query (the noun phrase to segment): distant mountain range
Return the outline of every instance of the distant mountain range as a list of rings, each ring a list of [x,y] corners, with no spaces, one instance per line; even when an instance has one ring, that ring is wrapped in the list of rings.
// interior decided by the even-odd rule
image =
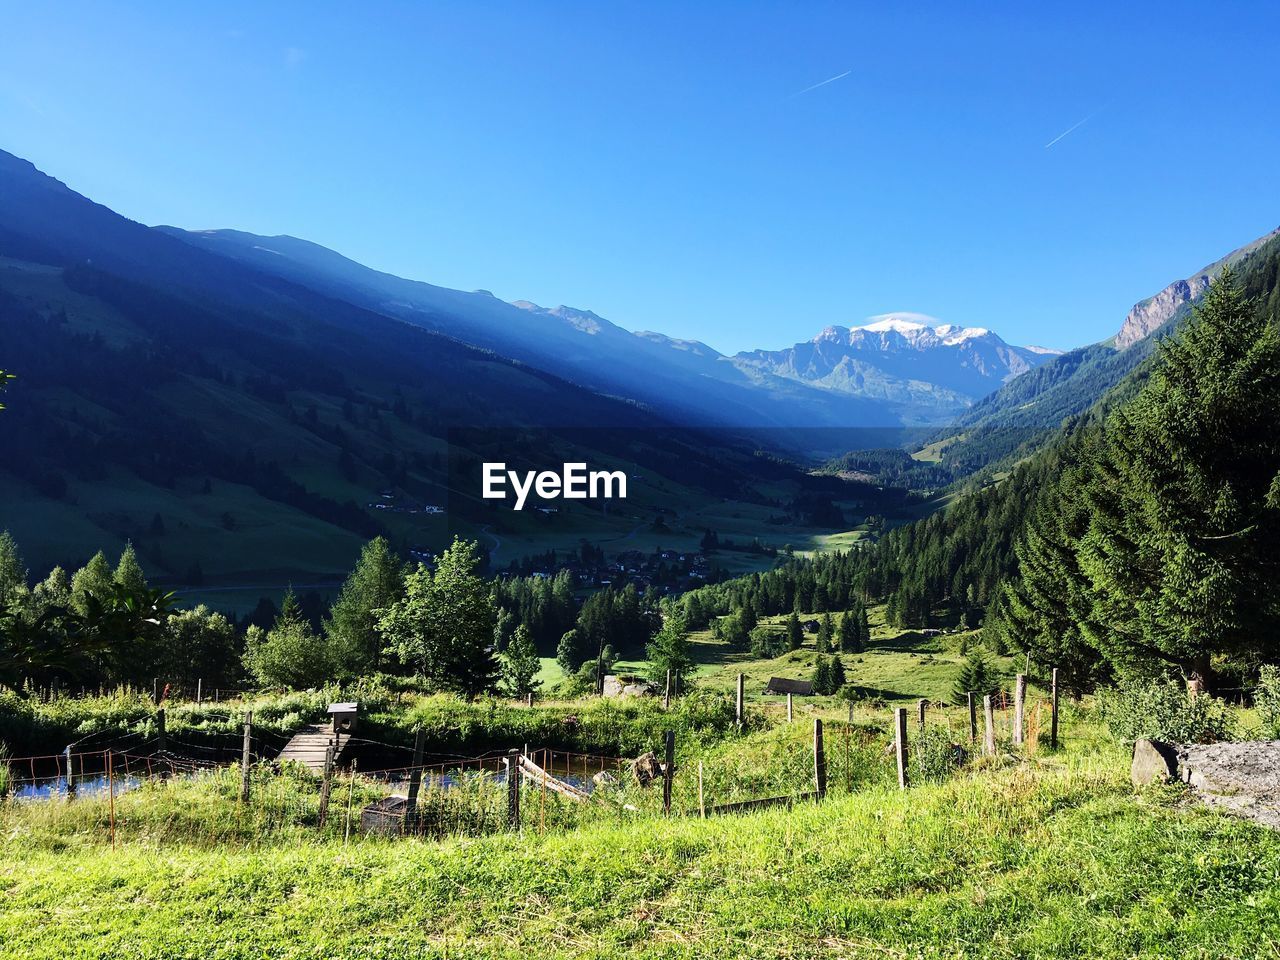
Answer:
[[[1276,297],[1274,277],[1280,266],[1280,228],[1239,248],[1185,278],[1174,281],[1154,295],[1133,305],[1114,336],[1105,341],[1071,350],[1014,379],[981,400],[930,438],[925,447],[931,448],[957,476],[964,476],[1024,457],[1054,436],[1068,419],[1085,415],[1145,364],[1159,340],[1180,326],[1221,268],[1229,264],[1240,271],[1245,292],[1261,296]]]
[[[945,422],[1011,378],[1050,359],[1055,352],[1008,345],[992,332],[975,328],[933,327],[898,318],[853,328],[830,327],[808,342],[780,351],[754,351],[727,357],[704,343],[648,332],[631,333],[593,312],[565,306],[548,308],[526,301],[504,302],[485,291],[463,292],[378,272],[313,243],[286,236],[266,237],[230,230],[185,231],[170,226],[156,229],[207,250],[311,288],[526,362],[605,394],[633,399],[686,423],[747,428],[884,427]]]

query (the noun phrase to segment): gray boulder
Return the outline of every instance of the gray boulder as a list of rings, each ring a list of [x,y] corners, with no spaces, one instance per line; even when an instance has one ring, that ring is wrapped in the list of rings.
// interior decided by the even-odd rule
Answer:
[[[1135,742],[1131,770],[1131,779],[1135,786],[1171,782],[1179,779],[1177,750],[1171,745],[1158,740],[1140,739]]]

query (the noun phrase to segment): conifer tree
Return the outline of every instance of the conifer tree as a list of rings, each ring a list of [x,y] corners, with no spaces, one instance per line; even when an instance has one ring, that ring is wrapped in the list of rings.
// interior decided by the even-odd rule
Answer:
[[[331,645],[334,659],[343,672],[354,675],[380,668],[382,661],[382,644],[377,625],[381,612],[390,607],[404,594],[404,572],[402,563],[392,550],[386,538],[379,536],[368,542],[362,550],[356,566],[345,582],[324,625],[324,632]]]
[[[540,660],[529,629],[523,624],[516,627],[511,640],[501,657],[501,668],[503,684],[508,694],[515,698],[522,698],[535,691],[540,684],[535,678],[541,667]]]
[[[804,636],[803,627],[797,614],[793,611],[790,615],[787,622],[787,634],[788,646],[790,650],[798,650],[803,646]]]
[[[23,565],[16,542],[7,530],[0,534],[0,608],[16,596],[18,592],[27,586],[27,572]],[[2,371],[0,371],[0,384],[2,381]]]
[[[1189,324],[1161,343],[1149,380],[1133,400],[1115,411],[1107,425],[1106,440],[1085,493],[1091,521],[1080,542],[1079,561],[1092,593],[1092,615],[1083,625],[1089,640],[1122,672],[1145,672],[1161,664],[1177,666],[1187,677],[1210,681],[1214,656],[1274,655],[1280,616],[1280,428],[1280,333],[1242,297],[1230,269],[1224,269],[1211,285]]]
[[[833,623],[832,618],[829,612],[824,612],[823,616],[820,622],[816,643],[816,648],[818,652],[824,654],[830,652],[832,646],[833,632]]]
[[[829,674],[828,691],[831,694],[838,694],[845,685],[847,681],[846,675],[842,660],[839,655],[834,655],[831,659]]]
[[[112,582],[121,587],[131,594],[136,595],[147,588],[146,578],[132,543],[128,543],[122,553],[112,576]]]
[[[820,695],[826,695],[830,693],[831,675],[831,665],[826,656],[819,654],[816,658],[812,682],[814,693]]]
[[[646,648],[652,680],[664,682],[668,672],[672,680],[680,689],[684,689],[687,681],[695,666],[690,649],[687,628],[682,613],[674,612],[668,615],[660,630],[656,633]]]
[[[974,646],[962,664],[959,675],[953,688],[953,701],[958,704],[967,704],[967,693],[973,693],[979,700],[986,695],[993,695],[999,687],[999,674],[982,646]]]

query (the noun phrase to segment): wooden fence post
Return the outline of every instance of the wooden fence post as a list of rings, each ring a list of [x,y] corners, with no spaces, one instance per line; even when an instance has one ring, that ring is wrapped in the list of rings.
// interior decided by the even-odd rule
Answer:
[[[241,778],[240,801],[247,804],[250,798],[250,775],[252,724],[252,712],[246,712],[243,730],[243,738],[241,768]]]
[[[157,747],[159,753],[167,752],[166,722],[165,709],[162,708],[156,711],[157,737]]]
[[[793,722],[793,697],[792,693],[787,693],[787,719],[788,723]]]
[[[1016,675],[1015,684],[1014,721],[1013,740],[1014,744],[1023,744],[1025,740],[1025,700],[1027,681],[1026,674],[1020,673]]]
[[[196,701],[197,705],[202,704],[203,696],[203,682],[202,678],[197,678],[196,697]]]
[[[745,717],[744,712],[744,673],[737,674],[736,689],[736,701],[735,718],[736,722],[739,727],[743,725]]]
[[[815,717],[813,735],[814,777],[817,796],[819,800],[824,799],[827,789],[827,773],[823,733],[823,725],[821,719]]]
[[[411,833],[416,832],[418,799],[422,775],[423,755],[425,744],[425,729],[419,728],[415,735],[415,742],[408,789],[404,823],[404,832]]]
[[[112,848],[114,850],[116,846],[115,817],[115,802],[113,768],[115,763],[112,751],[108,750],[105,754],[107,772],[109,799],[109,829]]]
[[[334,769],[335,753],[335,745],[331,739],[325,753],[319,802],[318,819],[318,828],[323,829],[326,824],[330,799]]]
[[[977,723],[976,700],[974,692],[967,692],[967,702],[969,717],[969,741],[971,745],[976,744],[977,740]]]
[[[667,730],[665,736],[665,760],[663,772],[663,809],[666,816],[670,816],[672,797],[672,786],[674,771],[674,758],[675,734],[673,730]]]
[[[927,699],[922,698],[918,700],[918,725],[921,732],[925,730],[926,711],[928,703]]]
[[[351,831],[351,823],[355,781],[357,766],[357,760],[353,758],[349,772],[349,778],[348,792],[345,817],[344,838],[344,847],[349,840]]]
[[[985,752],[989,755],[994,756],[995,752],[995,733],[993,699],[989,694],[983,697],[984,712],[985,732]]]
[[[510,749],[506,759],[508,783],[508,811],[507,820],[509,829],[518,832],[520,828],[520,788],[521,778],[520,751],[516,749]]]
[[[74,778],[74,755],[72,751],[72,745],[68,745],[65,749],[65,754],[67,770],[67,799],[69,803],[75,799],[77,791],[77,787]]]
[[[526,704],[529,709],[532,709],[534,705],[534,696],[535,696],[533,691],[528,691],[527,696],[527,702]]]
[[[670,705],[672,685],[672,677],[671,670],[667,668],[663,704],[663,710],[670,710]]]
[[[699,760],[698,767],[698,790],[699,812],[702,819],[706,819],[706,813],[703,778],[703,761]]]
[[[1058,746],[1059,702],[1058,668],[1054,667],[1051,674],[1051,712],[1050,743],[1051,749],[1056,750]]]
[[[907,708],[895,708],[894,712],[895,722],[895,749],[900,789],[906,789],[909,785],[907,730]]]
[[[153,702],[157,704],[159,703],[160,695],[158,677],[153,677]]]

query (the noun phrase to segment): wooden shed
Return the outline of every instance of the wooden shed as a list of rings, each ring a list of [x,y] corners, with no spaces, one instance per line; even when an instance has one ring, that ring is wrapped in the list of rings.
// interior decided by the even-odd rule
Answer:
[[[812,696],[814,692],[812,681],[773,677],[769,681],[764,691],[765,695],[782,695],[791,694],[797,696]]]

